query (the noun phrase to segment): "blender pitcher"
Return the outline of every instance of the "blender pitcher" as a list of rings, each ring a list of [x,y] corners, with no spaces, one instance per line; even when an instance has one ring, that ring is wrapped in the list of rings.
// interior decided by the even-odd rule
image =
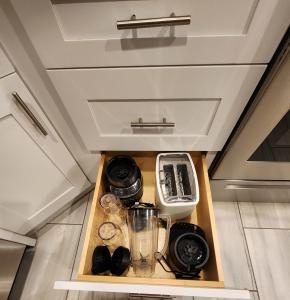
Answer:
[[[141,204],[133,207],[128,210],[128,218],[127,216],[130,241],[130,247],[133,270],[138,277],[149,277],[155,273],[156,258],[165,254],[168,244],[171,220],[169,215],[160,214],[158,209],[149,204]],[[167,221],[165,241],[162,251],[158,252],[158,223],[159,219],[166,219]]]

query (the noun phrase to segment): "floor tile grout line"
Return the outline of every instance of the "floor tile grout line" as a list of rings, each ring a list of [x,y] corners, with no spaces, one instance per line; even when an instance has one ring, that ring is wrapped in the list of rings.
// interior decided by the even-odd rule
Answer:
[[[249,251],[247,244],[244,230],[243,225],[242,217],[240,211],[238,203],[238,201],[234,201],[235,207],[237,211],[238,215],[239,216],[237,216],[239,220],[238,219],[239,226],[241,230],[241,233],[244,245],[246,246],[245,250],[245,254],[247,259],[247,263],[250,273],[251,277],[251,281],[254,287],[257,289],[256,281],[255,278],[254,271],[252,267],[252,263],[250,258]]]
[[[237,202],[237,206],[240,219],[242,227],[243,235],[244,240],[245,242],[247,253],[247,255],[249,259],[250,267],[252,272],[253,278],[255,285],[258,297],[260,300],[260,297],[257,282],[255,274],[251,257],[249,249],[248,242],[246,237],[245,228],[243,226],[243,220],[239,204],[238,200]]]
[[[243,226],[244,228],[249,229],[272,229],[276,230],[277,229],[286,230],[290,230],[290,227],[265,227],[267,226],[261,227],[262,225],[257,224],[259,225],[249,226],[245,225],[244,220],[243,222],[242,212],[241,214]],[[240,212],[241,210],[242,203],[250,203],[254,205],[257,204],[274,204],[272,205],[281,204],[290,204],[289,202],[261,202],[247,201],[245,202],[241,201],[237,201],[239,206]],[[278,218],[280,217],[278,216],[277,216]]]
[[[242,225],[243,229],[244,227],[245,229],[243,217],[241,211],[240,203],[238,200],[237,203],[239,212]]]
[[[88,196],[87,199],[87,201],[85,211],[83,216],[82,225],[84,224],[85,219],[87,211],[88,205],[90,198],[92,192],[94,192],[94,189],[90,191],[87,196]]]
[[[75,262],[78,251],[80,240],[83,228],[83,224],[82,224],[78,226],[81,226],[80,234],[79,237],[75,253],[73,261],[71,270],[70,275],[68,280],[70,281],[72,279],[73,269],[74,271]],[[69,290],[66,291],[66,295],[65,299],[67,300],[69,294]]]
[[[79,237],[76,250],[74,257],[72,266],[69,278],[69,282],[72,278],[73,273],[74,269],[76,260],[76,258],[80,244],[80,241],[83,229],[84,224],[85,216],[87,212],[88,205],[90,197],[90,195],[92,191],[91,191],[86,195],[88,195],[87,200],[86,206],[83,219],[83,223],[81,224],[74,224],[72,225],[77,225],[81,226],[80,236]],[[69,295],[69,290],[67,290],[66,293],[65,299],[67,300]],[[58,225],[70,225],[72,224],[67,224],[61,223]]]
[[[77,254],[80,246],[80,242],[84,226],[85,217],[87,213],[90,197],[92,192],[94,192],[94,190],[93,190],[89,192],[88,195],[87,203],[83,219],[83,223],[81,224],[81,228],[80,235],[78,240],[77,249],[75,254],[74,259],[72,266],[70,277],[70,280],[72,280],[72,277],[75,266]],[[67,300],[69,292],[70,291],[67,291],[66,300]]]

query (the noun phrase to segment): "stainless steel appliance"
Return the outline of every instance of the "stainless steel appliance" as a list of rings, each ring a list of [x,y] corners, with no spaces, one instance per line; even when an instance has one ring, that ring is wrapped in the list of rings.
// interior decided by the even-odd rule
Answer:
[[[213,197],[217,200],[262,201],[280,201],[278,202],[290,201],[290,50],[290,39],[288,30],[271,62],[270,67],[252,98],[252,102],[242,120],[236,128],[235,132],[219,156],[214,161],[209,172],[212,178]]]
[[[120,155],[112,157],[106,164],[105,173],[105,183],[107,192],[110,192],[114,194],[119,197],[124,207],[128,207],[132,206],[142,198],[143,192],[143,181],[140,169],[132,157]]]
[[[10,241],[2,240],[0,238],[0,300],[4,300],[8,299],[9,294],[14,281],[14,279],[20,263],[26,246],[22,244],[15,243]]]
[[[199,187],[195,168],[191,157],[189,153],[180,153],[159,153],[156,160],[156,177],[157,193],[156,198],[157,202],[157,206],[161,211],[163,213],[169,214],[173,220],[185,218],[190,215],[199,201]]]

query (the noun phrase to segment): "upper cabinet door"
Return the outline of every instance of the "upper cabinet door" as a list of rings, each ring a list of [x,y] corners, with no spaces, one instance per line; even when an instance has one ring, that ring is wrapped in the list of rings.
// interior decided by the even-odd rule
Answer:
[[[1,78],[5,76],[14,72],[14,69],[12,65],[9,61],[7,57],[5,55],[2,49],[0,47],[0,78]]]
[[[250,66],[216,66],[121,68],[57,70],[52,70],[48,72],[79,134],[88,150],[94,151],[99,150],[174,150],[219,151],[222,147],[265,69],[263,65]]]
[[[99,1],[51,0],[11,0],[12,4],[40,57],[46,68],[96,67],[103,66],[129,66],[197,64],[268,63],[289,24],[290,6],[290,1],[284,0],[221,0],[217,1],[205,0],[132,0]],[[117,29],[117,21],[141,20],[135,29]],[[165,20],[156,20],[156,18],[169,18],[175,16],[178,23],[181,16],[190,16],[190,24],[177,26],[173,19],[166,19],[167,24],[161,23]],[[146,28],[138,28],[145,25],[143,19],[150,19],[155,26],[157,22],[158,27]]]
[[[61,208],[84,190],[89,184],[84,175],[45,116],[40,109],[34,99],[16,73],[0,79],[0,140],[1,144],[0,151],[0,227],[21,234],[25,234]]]

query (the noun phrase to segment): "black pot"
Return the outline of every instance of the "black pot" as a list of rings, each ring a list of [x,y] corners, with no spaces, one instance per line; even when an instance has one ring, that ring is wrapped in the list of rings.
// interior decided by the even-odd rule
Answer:
[[[208,245],[203,231],[198,225],[182,222],[178,222],[173,225],[170,230],[169,247],[168,246],[167,259],[168,263],[172,271],[181,277],[191,276],[196,277],[208,261],[210,253]]]
[[[105,169],[105,184],[107,192],[111,192],[118,196],[125,207],[129,207],[133,206],[135,202],[138,202],[141,198],[143,194],[143,182],[141,172],[134,159],[128,156],[115,156],[107,162]]]

